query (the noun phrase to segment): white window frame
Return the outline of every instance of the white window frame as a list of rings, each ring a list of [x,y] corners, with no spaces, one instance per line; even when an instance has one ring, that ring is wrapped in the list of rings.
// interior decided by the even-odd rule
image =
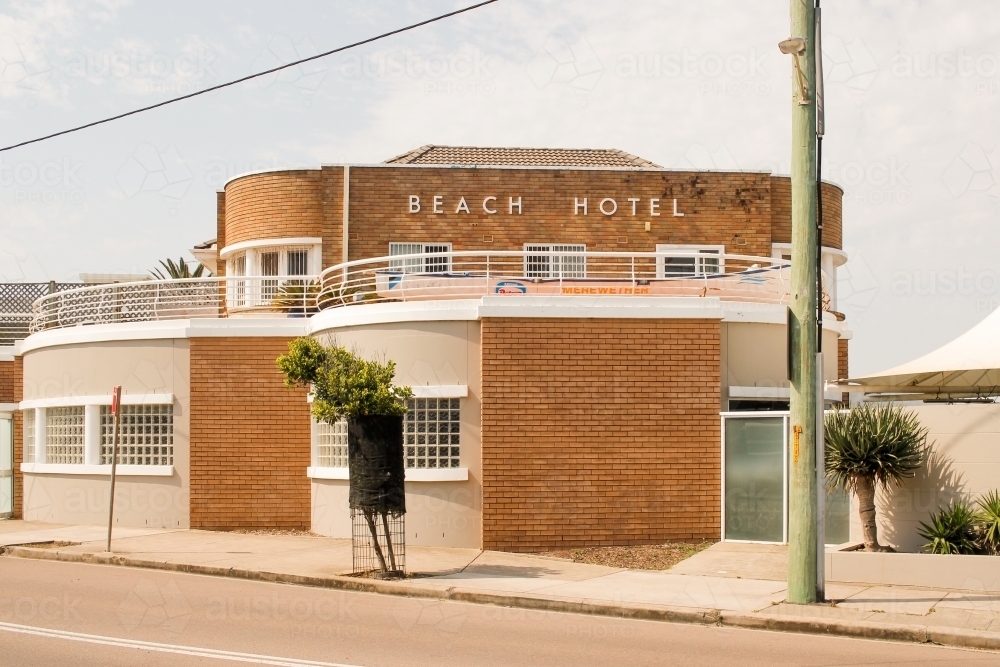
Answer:
[[[21,465],[21,472],[37,474],[110,475],[110,464],[101,464],[102,435],[101,430],[101,406],[111,405],[111,395],[96,395],[39,399],[23,401],[17,407],[26,414],[32,411],[35,422],[33,449],[34,461],[28,460],[27,452]],[[47,459],[47,418],[50,410],[66,407],[82,408],[84,417],[83,426],[83,460],[79,463],[55,463]],[[174,465],[136,464],[120,464],[118,466],[118,474],[133,476],[173,476]],[[123,406],[142,405],[169,405],[173,416],[174,398],[172,394],[126,394],[122,399]],[[171,416],[170,446],[173,447],[174,421]],[[25,448],[29,445],[25,437]]]
[[[425,256],[401,260],[390,260],[390,269],[399,270],[405,273],[450,273],[452,269],[452,259],[450,255],[452,251],[452,243],[446,242],[425,243],[421,242],[389,242],[389,256],[421,254]]]
[[[267,278],[271,275],[275,275],[287,279],[289,275],[289,254],[306,251],[306,273],[293,275],[302,275],[305,280],[320,273],[322,266],[322,239],[310,237],[280,239],[261,239],[233,244],[220,251],[220,257],[226,260],[226,272],[228,276],[242,277],[247,279],[230,282],[227,292],[227,303],[230,308],[252,307],[269,305],[279,287],[280,280]],[[273,274],[264,275],[262,260],[265,253],[278,252],[277,274]]]
[[[587,274],[587,267],[586,254],[587,248],[585,244],[568,244],[550,243],[546,244],[530,243],[524,243],[523,249],[525,253],[524,260],[524,278],[585,278]],[[526,253],[539,253],[536,255],[530,255]]]
[[[424,482],[467,481],[469,477],[468,467],[463,466],[461,444],[457,445],[460,449],[459,467],[437,468],[405,468],[406,438],[406,423],[404,417],[404,469],[406,482]],[[311,464],[307,470],[307,476],[314,480],[329,480],[344,481],[349,480],[349,469],[345,467],[327,467],[318,465],[319,430],[317,421],[312,418],[311,441]],[[459,412],[465,408],[463,399],[468,398],[468,385],[436,385],[434,386],[412,386],[414,398],[435,398],[460,399]],[[464,438],[464,429],[459,429],[460,440]]]
[[[656,244],[657,278],[680,278],[689,277],[694,278],[725,273],[725,245],[679,244]],[[693,260],[693,273],[667,273],[667,262],[669,258],[685,259],[689,258]],[[720,256],[716,259],[712,255]]]

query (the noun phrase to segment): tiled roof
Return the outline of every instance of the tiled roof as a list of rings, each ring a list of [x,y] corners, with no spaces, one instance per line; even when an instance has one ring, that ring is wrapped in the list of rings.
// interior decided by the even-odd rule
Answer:
[[[487,166],[591,167],[628,168],[660,168],[655,164],[642,158],[614,149],[559,149],[537,148],[487,148],[426,145],[388,160],[384,163],[392,164]]]

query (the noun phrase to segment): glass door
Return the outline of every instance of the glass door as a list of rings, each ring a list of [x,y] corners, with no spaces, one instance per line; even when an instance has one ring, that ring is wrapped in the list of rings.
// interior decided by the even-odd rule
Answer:
[[[785,450],[786,416],[760,413],[743,416],[726,416],[724,421],[723,482],[723,515],[725,540],[781,543],[785,541],[785,511],[786,501]]]
[[[0,518],[9,518],[13,512],[13,421],[11,413],[0,413]]]

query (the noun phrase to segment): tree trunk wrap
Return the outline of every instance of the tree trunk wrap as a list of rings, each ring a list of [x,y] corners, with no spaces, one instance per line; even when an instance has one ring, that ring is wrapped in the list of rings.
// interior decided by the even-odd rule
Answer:
[[[866,551],[880,551],[881,547],[878,541],[875,504],[875,484],[873,479],[868,477],[860,477],[856,480],[855,487],[859,502],[859,512],[863,530],[863,537]]]
[[[396,514],[405,513],[404,463],[403,452],[403,416],[370,415],[348,419],[349,506],[353,509],[375,510],[380,513],[390,512]]]

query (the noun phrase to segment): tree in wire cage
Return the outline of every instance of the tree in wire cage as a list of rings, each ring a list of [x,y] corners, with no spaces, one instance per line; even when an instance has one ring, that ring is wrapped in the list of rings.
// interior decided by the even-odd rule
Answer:
[[[395,363],[364,360],[354,352],[336,344],[325,346],[313,338],[305,337],[290,341],[288,354],[279,357],[276,363],[284,375],[286,386],[310,386],[313,394],[312,413],[317,420],[332,424],[347,419],[349,483],[349,502],[352,519],[352,540],[355,573],[373,572],[382,577],[403,576],[405,569],[405,505],[402,420],[407,410],[407,399],[413,396],[410,388],[394,386]]]

